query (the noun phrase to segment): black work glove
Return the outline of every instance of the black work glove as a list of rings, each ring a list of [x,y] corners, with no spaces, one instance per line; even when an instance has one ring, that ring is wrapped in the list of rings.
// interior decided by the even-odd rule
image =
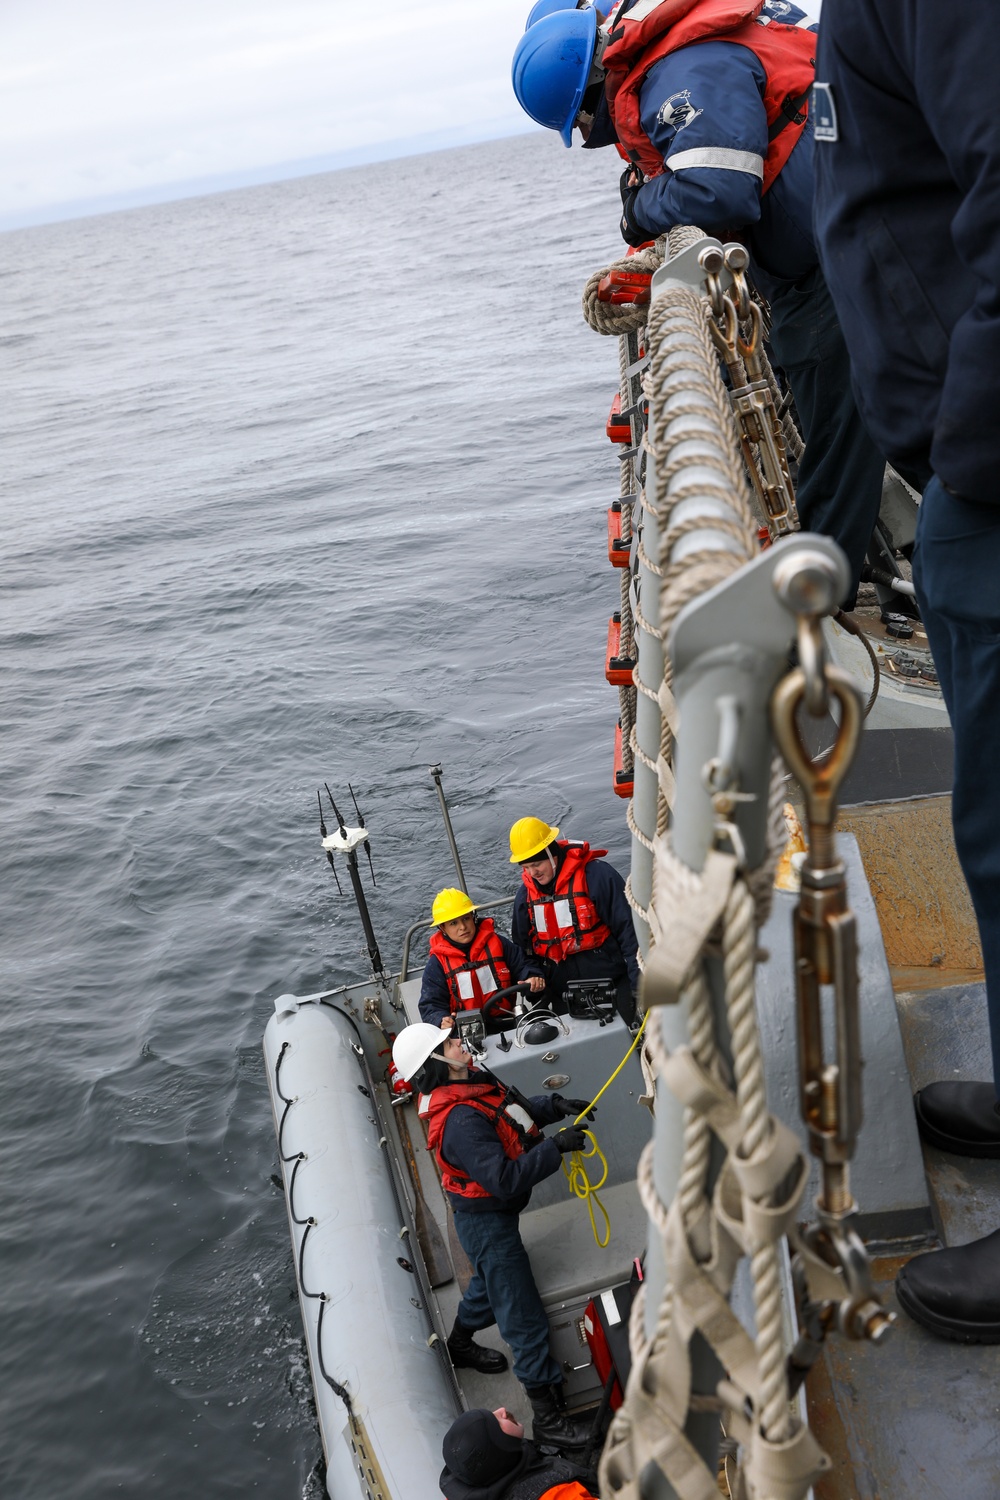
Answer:
[[[574,1151],[583,1150],[586,1144],[585,1132],[579,1127],[566,1127],[557,1132],[551,1139],[561,1154],[568,1154]]]
[[[589,1101],[580,1099],[568,1099],[558,1094],[553,1094],[551,1102],[558,1112],[557,1119],[574,1118],[586,1112],[586,1119],[594,1120],[595,1108],[588,1108]]]
[[[620,180],[620,189],[623,207],[620,229],[624,241],[633,247],[637,247],[655,238],[655,234],[638,220],[635,211],[635,201],[639,191],[643,185],[643,177],[638,168],[629,165],[623,173]]]

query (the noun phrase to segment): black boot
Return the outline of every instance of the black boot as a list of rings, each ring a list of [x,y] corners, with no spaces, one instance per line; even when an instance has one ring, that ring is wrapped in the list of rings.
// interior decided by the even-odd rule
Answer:
[[[1000,1158],[1000,1115],[993,1083],[963,1082],[934,1082],[917,1093],[914,1100],[919,1132],[924,1140],[935,1147],[956,1154],[982,1158]]]
[[[899,1272],[895,1288],[901,1307],[917,1322],[937,1336],[965,1343],[1000,1343],[1000,1235],[999,1231],[966,1245],[924,1254],[908,1262]]]
[[[466,1329],[457,1319],[447,1340],[447,1347],[454,1367],[474,1369],[482,1374],[500,1374],[508,1368],[508,1361],[504,1354],[476,1343],[470,1330]]]
[[[532,1410],[532,1440],[537,1444],[548,1444],[565,1450],[582,1450],[588,1442],[592,1423],[590,1417],[573,1417],[566,1412],[562,1384],[557,1385],[525,1388]]]

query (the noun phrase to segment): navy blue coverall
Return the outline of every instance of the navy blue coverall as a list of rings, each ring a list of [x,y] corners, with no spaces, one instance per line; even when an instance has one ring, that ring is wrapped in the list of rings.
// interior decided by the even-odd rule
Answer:
[[[957,850],[977,914],[984,956],[995,1082],[1000,1092],[1000,800],[995,781],[1000,729],[1000,118],[996,95],[996,67],[1000,52],[1000,9],[995,0],[969,0],[956,10],[933,0],[825,0],[813,114],[818,119],[816,223],[825,269],[850,350],[858,399],[873,436],[899,471],[923,492],[913,562],[917,595],[955,733],[953,820]]]
[[[654,236],[676,225],[694,224],[724,240],[736,236],[749,246],[756,281],[771,303],[772,314],[771,350],[790,381],[807,445],[798,474],[798,506],[802,528],[832,536],[847,554],[852,580],[846,604],[853,604],[862,565],[880,507],[884,460],[862,422],[851,390],[849,357],[819,261],[812,230],[815,146],[811,119],[767,194],[761,192],[764,160],[768,147],[768,125],[763,99],[766,79],[759,59],[746,47],[720,40],[685,46],[652,66],[640,94],[642,125],[668,168],[641,188],[635,200],[635,216]],[[770,0],[762,15],[812,29],[804,12],[786,0]]]
[[[563,1373],[549,1350],[549,1324],[519,1232],[518,1215],[527,1207],[532,1187],[559,1169],[561,1156],[552,1139],[544,1139],[513,1161],[507,1157],[495,1128],[481,1110],[455,1103],[446,1121],[440,1148],[447,1162],[459,1168],[491,1196],[470,1198],[448,1193],[458,1238],[476,1271],[459,1305],[457,1317],[463,1327],[474,1332],[495,1325],[514,1355],[513,1374],[529,1390],[562,1383]],[[532,1117],[540,1127],[562,1118],[551,1096],[533,1096],[528,1100]],[[469,1083],[482,1082],[482,1076],[470,1068]]]

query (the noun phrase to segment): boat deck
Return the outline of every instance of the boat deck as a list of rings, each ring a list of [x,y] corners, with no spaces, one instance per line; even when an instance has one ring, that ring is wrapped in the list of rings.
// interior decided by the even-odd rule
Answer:
[[[873,1271],[887,1302],[900,1316],[891,1337],[879,1348],[832,1339],[809,1379],[808,1394],[812,1427],[835,1462],[833,1474],[815,1487],[816,1500],[996,1500],[1000,1493],[1000,1346],[967,1346],[933,1338],[900,1311],[892,1288],[896,1272],[907,1256],[887,1255],[875,1259]],[[984,985],[973,984],[896,995],[906,1058],[914,1090],[940,1078],[983,1079],[991,1075]],[[967,1243],[1000,1227],[1000,1162],[958,1158],[925,1146],[924,1159],[941,1241],[952,1246]]]

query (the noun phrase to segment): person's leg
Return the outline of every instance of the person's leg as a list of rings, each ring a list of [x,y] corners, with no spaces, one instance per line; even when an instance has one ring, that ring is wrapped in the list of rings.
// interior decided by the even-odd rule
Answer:
[[[772,327],[770,341],[773,358],[784,369],[794,395],[806,446],[799,468],[797,487],[798,510],[802,529],[833,537],[845,551],[851,572],[851,584],[845,604],[853,605],[864,559],[879,512],[885,463],[868,435],[856,406],[851,385],[850,362],[831,297],[821,272],[818,268],[801,282],[781,288],[772,295]]]
[[[916,1100],[918,1122],[925,1139],[963,1155],[1000,1156],[1000,895],[1000,803],[992,784],[1000,731],[1000,507],[969,503],[949,494],[935,477],[925,490],[919,514],[913,562],[917,596],[953,726],[955,746],[953,817],[956,846],[977,915],[983,951],[994,1076],[987,1082],[940,1082],[921,1089]],[[965,1342],[1000,1342],[1000,1230],[972,1243],[919,1256],[902,1268],[896,1281],[902,1308],[933,1334]]]
[[[469,1288],[480,1282],[500,1333],[514,1355],[513,1373],[525,1386],[539,1386],[562,1381],[561,1371],[549,1348],[549,1325],[519,1232],[517,1216],[500,1212],[458,1213],[454,1216],[458,1236],[477,1273]],[[481,1328],[489,1325],[483,1322],[467,1324],[464,1297],[458,1313],[464,1326]],[[479,1292],[470,1310],[483,1315]]]
[[[455,1214],[460,1239],[485,1285],[500,1333],[514,1354],[513,1370],[531,1402],[533,1439],[573,1451],[585,1445],[590,1435],[590,1419],[571,1416],[564,1410],[562,1372],[549,1347],[549,1324],[519,1232],[517,1216],[496,1212]]]
[[[462,1326],[472,1331],[481,1331],[494,1325],[497,1321],[491,1308],[485,1281],[476,1268],[474,1274],[460,1302],[457,1317]],[[464,1221],[474,1216],[455,1213],[455,1226],[459,1241],[475,1267],[476,1263],[462,1233]]]
[[[508,1361],[502,1353],[475,1342],[471,1334],[494,1325],[496,1321],[490,1302],[486,1283],[463,1239],[462,1226],[464,1220],[475,1217],[458,1211],[454,1216],[456,1231],[459,1239],[473,1263],[474,1273],[458,1307],[455,1321],[447,1340],[448,1351],[455,1368],[471,1368],[485,1374],[498,1374],[507,1369]]]
[[[913,563],[918,600],[953,727],[955,758],[952,813],[956,847],[978,920],[983,952],[991,1035],[994,1080],[1000,1094],[1000,802],[995,781],[1000,733],[1000,506],[974,504],[948,494],[936,478],[930,482],[920,507]]]

